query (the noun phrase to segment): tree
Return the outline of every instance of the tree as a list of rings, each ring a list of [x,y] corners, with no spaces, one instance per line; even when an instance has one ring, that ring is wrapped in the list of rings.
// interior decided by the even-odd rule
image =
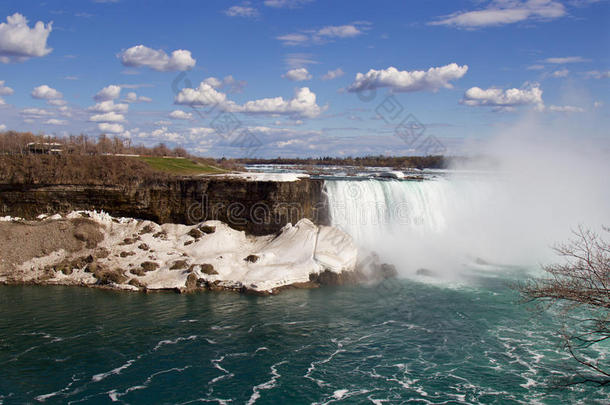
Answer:
[[[563,263],[544,266],[543,270],[550,275],[546,278],[535,279],[518,286],[526,301],[536,301],[545,303],[547,308],[551,306],[558,307],[563,318],[563,325],[561,333],[564,347],[573,359],[589,372],[575,375],[567,384],[592,383],[602,385],[610,385],[610,363],[602,364],[604,359],[594,359],[590,357],[591,349],[610,343],[610,242],[598,234],[581,226],[573,232],[573,239],[554,248],[557,254],[564,259]],[[604,227],[602,232],[610,234],[610,228]]]

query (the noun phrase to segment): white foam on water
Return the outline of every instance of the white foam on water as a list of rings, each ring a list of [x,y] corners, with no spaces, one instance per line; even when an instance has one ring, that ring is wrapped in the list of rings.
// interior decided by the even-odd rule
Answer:
[[[188,337],[179,337],[175,339],[171,340],[163,340],[157,343],[157,345],[153,348],[153,352],[158,350],[162,347],[166,345],[174,345],[180,342],[187,341],[192,341],[197,339],[199,337],[196,335],[192,335]]]
[[[276,386],[276,382],[281,376],[277,370],[277,367],[283,364],[287,363],[287,361],[283,361],[274,364],[270,367],[272,378],[265,382],[253,387],[253,392],[246,405],[251,405],[255,403],[260,397],[260,390],[267,390],[271,389]]]
[[[124,370],[130,367],[136,360],[137,359],[131,359],[121,366],[107,372],[94,375],[91,380],[94,382],[98,382],[101,381],[110,376],[119,374]]]

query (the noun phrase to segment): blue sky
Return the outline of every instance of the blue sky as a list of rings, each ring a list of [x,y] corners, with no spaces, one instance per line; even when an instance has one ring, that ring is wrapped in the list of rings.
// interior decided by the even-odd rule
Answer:
[[[548,123],[567,123],[585,137],[608,139],[610,44],[610,1],[564,0],[427,1],[423,2],[291,0],[237,1],[86,0],[37,2],[4,0],[0,16],[0,128],[63,135],[84,133],[94,136],[104,133],[148,145],[164,142],[170,146],[182,146],[201,156],[336,156],[382,154],[468,153],[466,145],[489,136],[526,116]]]

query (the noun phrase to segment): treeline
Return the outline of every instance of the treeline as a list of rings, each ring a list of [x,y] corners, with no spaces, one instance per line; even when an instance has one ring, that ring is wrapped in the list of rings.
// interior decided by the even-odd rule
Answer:
[[[324,165],[333,166],[337,165],[346,166],[368,166],[402,168],[416,168],[420,169],[427,168],[434,168],[439,169],[446,168],[448,164],[447,158],[443,156],[408,156],[396,157],[379,155],[377,156],[353,157],[340,158],[336,157],[304,158],[286,158],[264,159],[236,159],[236,161],[242,164],[277,164],[298,165],[313,166]]]
[[[85,185],[105,185],[120,186],[132,184],[143,180],[156,181],[161,181],[168,178],[167,174],[154,170],[145,162],[137,158],[103,155],[80,155],[76,154],[44,155],[27,154],[22,156],[18,155],[5,155],[0,158],[0,184]]]
[[[27,145],[32,143],[40,145],[58,144],[57,149],[60,149],[62,154],[87,155],[129,154],[147,156],[160,156],[183,157],[187,158],[192,157],[183,147],[170,148],[161,143],[153,147],[148,147],[140,145],[132,145],[130,139],[123,139],[115,136],[109,137],[103,134],[95,138],[83,134],[64,137],[59,137],[47,135],[38,135],[28,132],[8,131],[0,134],[0,154],[24,155],[30,153],[30,147]]]

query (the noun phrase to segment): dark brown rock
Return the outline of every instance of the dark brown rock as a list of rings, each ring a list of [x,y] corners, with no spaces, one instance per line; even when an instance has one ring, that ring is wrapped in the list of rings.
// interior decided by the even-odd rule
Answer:
[[[145,243],[143,243],[139,245],[138,248],[142,250],[147,251],[150,249],[148,245]]]
[[[258,261],[259,257],[260,256],[255,255],[251,254],[253,255],[249,255],[243,260],[245,261],[253,263],[256,263]]]
[[[120,253],[120,257],[123,258],[130,256],[136,255],[135,254],[135,252],[131,251],[124,251]]]
[[[187,234],[192,237],[196,239],[198,239],[202,237],[203,235],[203,233],[199,230],[195,228],[192,228]]]
[[[141,264],[141,268],[146,272],[153,271],[159,268],[159,265],[155,262],[150,261],[146,261],[142,263]]]
[[[171,266],[170,265],[170,270],[179,270],[184,269],[188,267],[188,263],[187,260],[178,260],[174,262],[173,262]]]
[[[129,280],[128,284],[136,287],[142,290],[142,289],[146,289],[147,286],[145,284],[134,278],[133,278]]]
[[[215,232],[216,231],[216,227],[215,226],[205,225],[201,225],[199,228],[200,231],[205,234],[211,234]]]

